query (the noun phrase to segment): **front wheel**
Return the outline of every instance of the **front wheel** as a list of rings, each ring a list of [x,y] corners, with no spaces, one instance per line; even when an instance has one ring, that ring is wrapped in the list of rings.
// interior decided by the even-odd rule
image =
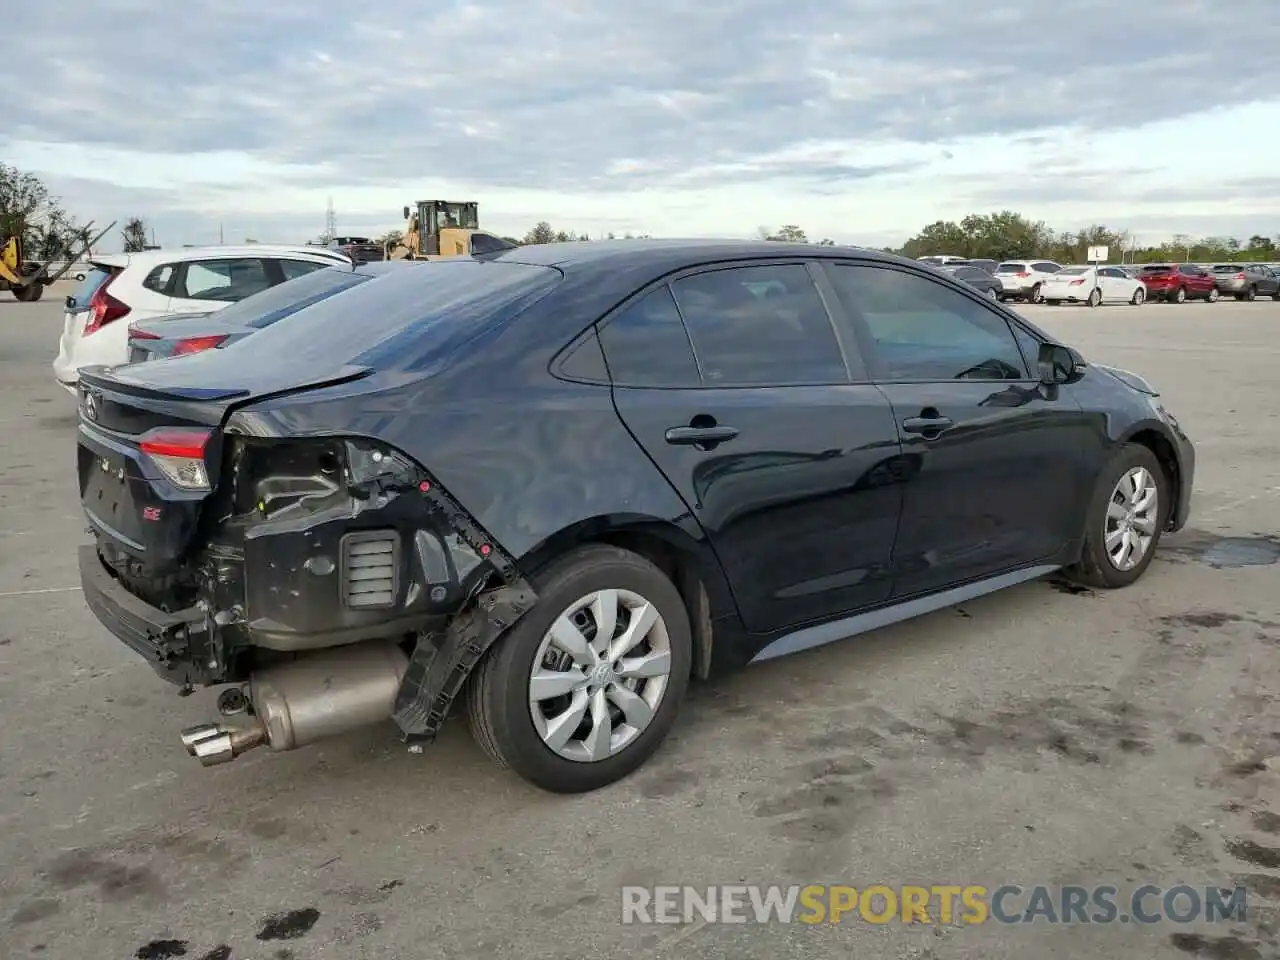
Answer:
[[[1071,579],[1094,588],[1113,589],[1129,586],[1139,578],[1150,564],[1167,520],[1171,501],[1170,483],[1155,455],[1145,446],[1130,443],[1123,446],[1099,476],[1088,513],[1080,561],[1063,571]]]
[[[569,552],[537,578],[539,601],[484,658],[471,682],[467,706],[472,735],[492,759],[545,790],[558,793],[579,793],[597,789],[627,776],[645,762],[670,732],[688,685],[692,659],[692,633],[683,599],[671,581],[645,557],[610,546],[592,545]]]
[[[1257,291],[1255,286],[1250,286],[1245,293],[1245,300],[1249,302],[1256,301]]]
[[[1145,302],[1146,296],[1146,292],[1144,287],[1139,287],[1134,292],[1130,302],[1133,305],[1141,305]]]

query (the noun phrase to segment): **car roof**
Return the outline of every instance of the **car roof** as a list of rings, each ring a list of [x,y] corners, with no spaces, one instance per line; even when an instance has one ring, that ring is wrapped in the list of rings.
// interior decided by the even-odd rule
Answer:
[[[321,248],[299,245],[250,244],[233,246],[184,247],[127,253],[97,255],[90,258],[90,263],[123,268],[133,266],[140,267],[155,266],[163,263],[188,262],[193,260],[234,259],[257,256],[276,256],[287,255],[291,257],[338,264],[351,264],[346,256]]]

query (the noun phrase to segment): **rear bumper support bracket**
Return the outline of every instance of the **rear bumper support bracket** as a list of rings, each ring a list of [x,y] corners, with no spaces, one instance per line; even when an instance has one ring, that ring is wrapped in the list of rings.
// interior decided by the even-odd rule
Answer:
[[[472,670],[487,650],[536,603],[537,596],[523,579],[512,584],[481,592],[474,606],[453,619],[444,630],[421,634],[395,699],[393,717],[407,742],[432,741],[439,731]]]

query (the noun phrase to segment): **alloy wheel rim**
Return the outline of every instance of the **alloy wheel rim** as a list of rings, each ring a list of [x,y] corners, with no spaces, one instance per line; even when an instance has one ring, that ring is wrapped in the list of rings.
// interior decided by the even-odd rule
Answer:
[[[668,688],[672,664],[669,632],[655,605],[635,592],[617,589],[596,590],[578,599],[559,615],[543,637],[534,660],[528,687],[529,707],[534,726],[544,745],[559,757],[576,762],[600,762],[625,750],[649,727]]]
[[[1145,293],[1142,289],[1135,292],[1135,304],[1142,304],[1145,299]]]
[[[1159,490],[1155,478],[1147,468],[1139,466],[1129,469],[1120,479],[1113,490],[1107,509],[1104,524],[1104,544],[1109,560],[1118,571],[1126,572],[1136,567],[1147,554],[1156,535],[1159,512]]]

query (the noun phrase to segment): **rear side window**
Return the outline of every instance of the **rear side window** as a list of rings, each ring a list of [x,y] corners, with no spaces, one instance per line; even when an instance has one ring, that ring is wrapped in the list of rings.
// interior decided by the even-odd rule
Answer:
[[[326,264],[307,261],[289,260],[279,260],[279,265],[286,281],[295,279],[325,268]]]
[[[699,372],[685,327],[669,287],[663,286],[625,307],[600,327],[600,339],[612,381],[620,386],[665,387],[698,386],[700,381]]]
[[[1187,265],[1185,264],[1180,267],[1180,271],[1183,275],[1194,276],[1200,276],[1205,273],[1200,268],[1193,265]]]
[[[228,302],[233,303],[266,289],[271,285],[263,261],[256,258],[194,261],[185,264],[185,272],[174,295],[181,298]]]
[[[168,295],[170,282],[175,272],[175,264],[166,264],[153,268],[141,284],[146,289],[164,295]]]
[[[716,270],[684,277],[671,285],[688,330],[705,383],[710,386],[823,384],[848,382],[849,378],[831,320],[807,268],[802,263],[742,267]]]

